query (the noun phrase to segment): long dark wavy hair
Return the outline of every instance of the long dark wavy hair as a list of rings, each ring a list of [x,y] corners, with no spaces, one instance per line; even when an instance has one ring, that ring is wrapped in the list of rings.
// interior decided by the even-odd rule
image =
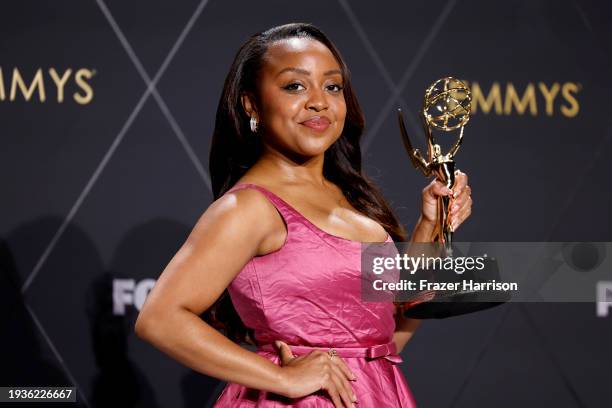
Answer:
[[[225,81],[218,105],[209,159],[209,168],[212,184],[214,200],[220,197],[236,183],[258,160],[262,151],[261,137],[251,132],[249,122],[250,118],[242,107],[241,96],[246,93],[254,95],[255,103],[259,107],[257,82],[262,64],[262,59],[270,44],[276,41],[296,37],[304,37],[316,40],[327,46],[339,63],[344,81],[344,95],[347,111],[343,132],[337,140],[324,154],[323,174],[325,178],[341,188],[350,204],[357,210],[380,223],[396,241],[405,241],[406,232],[389,207],[378,188],[362,171],[360,141],[365,123],[364,115],[351,85],[350,72],[337,48],[320,29],[309,23],[292,23],[274,27],[251,36],[238,50]],[[252,329],[246,327],[237,313],[226,290],[204,314],[202,318],[214,327],[224,332],[226,336],[236,342],[255,344]]]

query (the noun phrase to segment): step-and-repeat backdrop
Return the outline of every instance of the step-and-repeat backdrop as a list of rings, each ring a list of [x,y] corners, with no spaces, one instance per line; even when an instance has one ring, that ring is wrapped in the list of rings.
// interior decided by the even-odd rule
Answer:
[[[424,143],[417,116],[425,89],[433,80],[450,75],[467,80],[473,92],[473,115],[457,158],[458,166],[469,175],[474,197],[473,216],[457,231],[456,240],[470,241],[612,241],[610,166],[612,119],[608,111],[612,48],[612,6],[592,0],[534,1],[437,0],[433,1],[257,1],[195,0],[173,1],[3,1],[0,43],[0,194],[1,385],[73,385],[78,391],[78,406],[203,407],[211,405],[225,383],[184,367],[136,337],[133,328],[138,311],[157,278],[212,200],[208,156],[217,103],[227,71],[237,49],[251,34],[285,22],[312,22],[332,38],[348,63],[367,122],[362,144],[365,169],[379,184],[404,225],[411,230],[418,216],[421,189],[428,183],[410,164],[400,139],[395,112],[401,107],[414,140]],[[482,312],[444,320],[426,320],[404,350],[402,369],[421,407],[513,407],[518,406],[601,407],[610,404],[608,367],[612,357],[612,307],[596,308],[595,303],[512,303]]]

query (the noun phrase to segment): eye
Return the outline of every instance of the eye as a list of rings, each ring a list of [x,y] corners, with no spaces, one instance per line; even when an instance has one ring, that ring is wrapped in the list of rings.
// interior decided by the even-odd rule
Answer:
[[[343,86],[337,84],[333,84],[326,87],[329,89],[333,92],[338,93],[342,91],[343,90]]]
[[[291,83],[282,88],[289,91],[294,91],[301,90],[297,88],[300,87],[304,88],[303,87],[300,83],[294,82],[296,83]]]

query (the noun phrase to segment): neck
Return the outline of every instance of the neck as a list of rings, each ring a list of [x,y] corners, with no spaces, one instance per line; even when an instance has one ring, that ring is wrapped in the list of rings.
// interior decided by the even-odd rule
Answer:
[[[260,158],[251,169],[252,174],[259,174],[263,176],[274,176],[274,179],[283,182],[290,184],[309,184],[321,186],[325,186],[327,182],[324,177],[323,172],[324,154],[309,157],[299,156],[295,156],[291,157],[280,153],[276,151],[266,149]]]

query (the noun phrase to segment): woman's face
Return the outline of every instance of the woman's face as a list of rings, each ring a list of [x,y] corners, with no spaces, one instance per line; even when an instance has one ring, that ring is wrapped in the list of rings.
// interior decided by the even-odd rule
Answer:
[[[340,66],[331,52],[325,45],[315,40],[304,38],[292,38],[286,40],[278,41],[269,46],[264,58],[259,84],[260,105],[256,116],[264,133],[262,137],[265,142],[284,152],[304,156],[314,156],[323,154],[341,135],[346,115],[346,107],[343,90],[343,78],[340,70]]]

